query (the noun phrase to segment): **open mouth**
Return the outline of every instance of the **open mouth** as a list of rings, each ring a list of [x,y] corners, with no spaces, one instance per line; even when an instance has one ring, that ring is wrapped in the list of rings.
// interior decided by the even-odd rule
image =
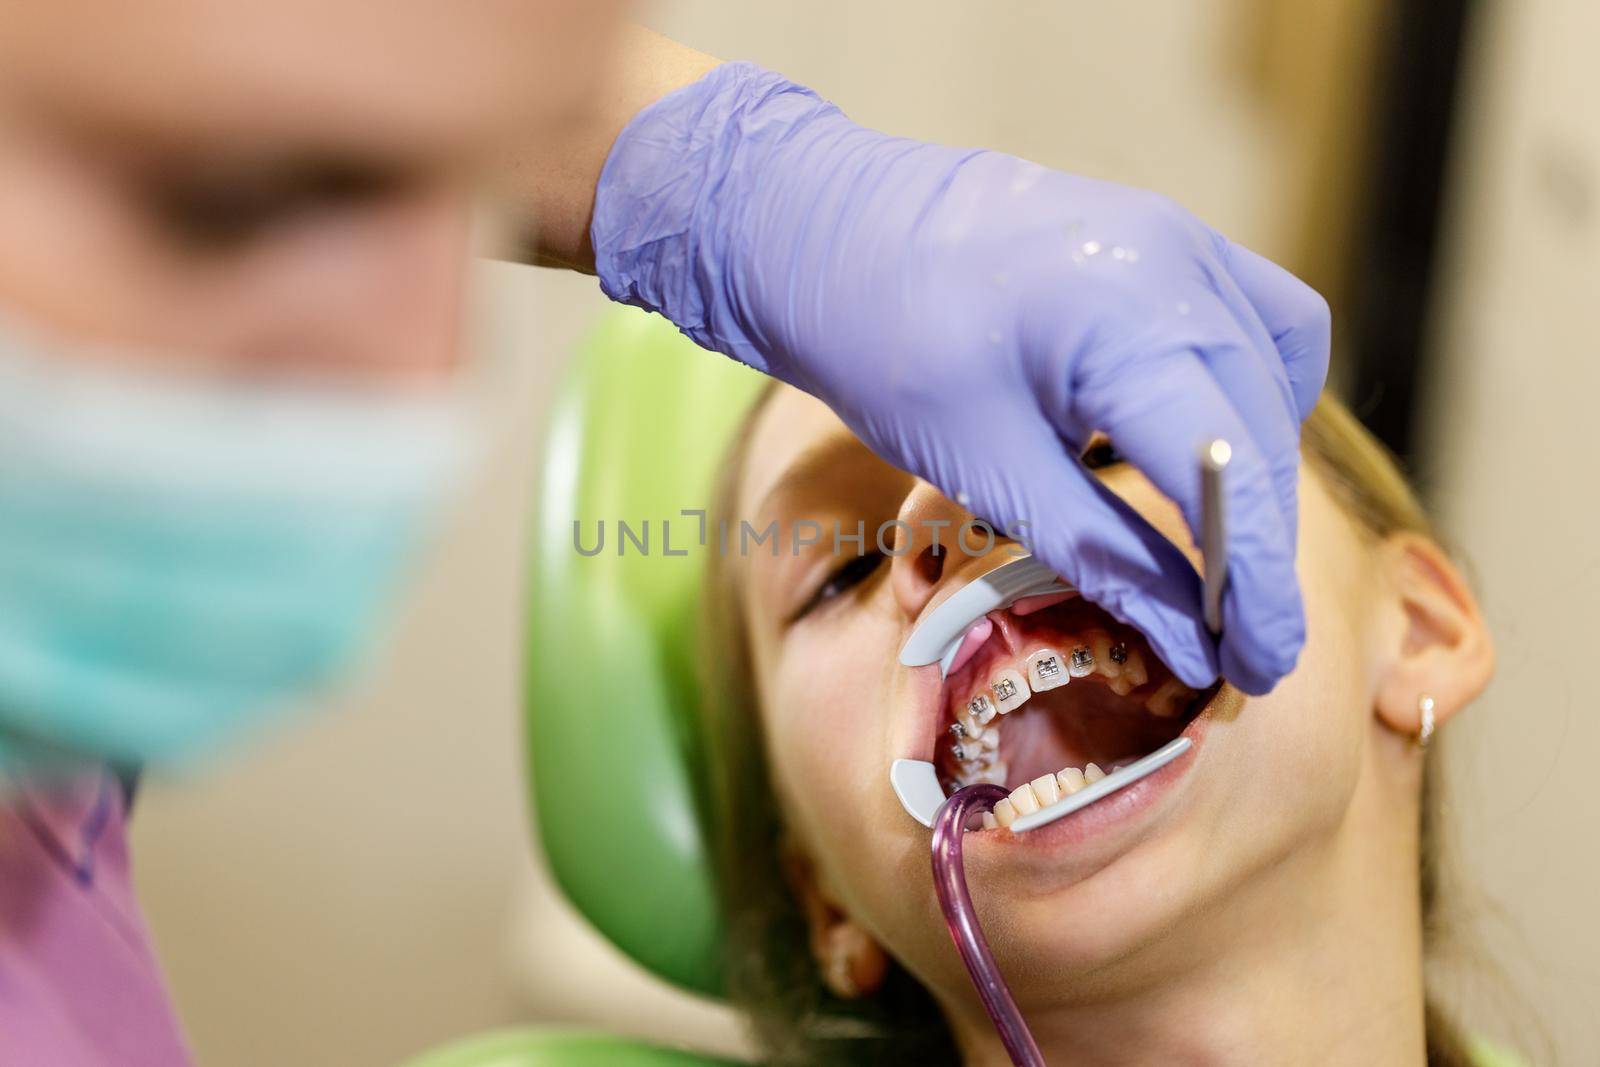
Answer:
[[[933,765],[944,793],[981,781],[1000,785],[1011,794],[984,817],[984,827],[1009,827],[1014,820],[1046,808],[1162,748],[1179,737],[1215,693],[1217,686],[1201,691],[1183,684],[1155,655],[1141,635],[1082,598],[1070,593],[1024,599],[975,621],[941,693],[944,716]]]
[[[906,667],[938,666],[942,687],[926,707],[925,758],[900,757],[890,762],[889,782],[906,813],[931,830],[949,795],[965,786],[981,784],[1010,793],[983,816],[983,826],[1021,833],[1049,824],[1151,776],[1193,748],[1199,736],[1198,718],[1225,693],[1220,681],[1200,692],[1182,683],[1154,653],[1142,635],[1083,598],[1036,559],[1023,555],[972,579],[924,615],[902,645],[898,661]]]

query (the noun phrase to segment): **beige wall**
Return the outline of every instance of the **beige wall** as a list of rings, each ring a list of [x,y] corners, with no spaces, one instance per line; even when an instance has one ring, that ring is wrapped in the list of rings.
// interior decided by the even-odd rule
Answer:
[[[1440,462],[1431,489],[1444,522],[1473,568],[1498,642],[1499,673],[1487,696],[1449,728],[1468,892],[1462,900],[1467,928],[1478,935],[1548,1033],[1556,1063],[1589,1064],[1600,1058],[1600,917],[1600,794],[1594,786],[1600,724],[1591,678],[1600,623],[1600,459],[1593,408],[1600,389],[1600,143],[1600,76],[1591,47],[1600,37],[1600,9],[1588,0],[1551,0],[1542,3],[1485,5],[1471,70],[1469,119],[1455,167],[1463,182],[1453,213],[1447,284],[1438,308],[1429,446]],[[1497,1027],[1494,983],[1480,981],[1468,992],[1478,1017]]]
[[[365,689],[263,749],[194,781],[150,783],[134,830],[140,885],[182,1011],[206,1064],[381,1064],[448,1037],[519,1019],[570,1019],[735,1048],[727,1023],[715,1010],[655,987],[575,921],[527,855],[515,708],[520,557],[539,415],[561,357],[603,306],[592,280],[496,266],[484,272],[481,345],[536,368],[501,416],[506,432],[493,464],[401,622],[394,656]],[[1138,5],[1034,3],[684,0],[662,9],[661,28],[720,56],[755,59],[817,86],[862,121],[909,135],[1004,148],[1050,164],[1154,187],[1175,195],[1220,228],[1270,254],[1285,255],[1296,237],[1273,122],[1238,74],[1240,18],[1258,6],[1166,0]],[[1540,910],[1529,931],[1568,977],[1593,957],[1595,924],[1579,906],[1600,886],[1579,867],[1585,830],[1592,840],[1596,801],[1577,787],[1583,753],[1600,740],[1560,665],[1580,661],[1545,641],[1552,624],[1578,640],[1582,606],[1558,571],[1525,586],[1526,525],[1495,517],[1497,483],[1534,495],[1541,472],[1571,449],[1496,450],[1502,433],[1551,433],[1537,377],[1510,384],[1529,403],[1512,421],[1490,420],[1511,364],[1487,357],[1516,352],[1552,359],[1559,346],[1531,346],[1512,330],[1530,307],[1577,314],[1521,287],[1501,298],[1498,331],[1467,329],[1483,380],[1470,416],[1447,430],[1449,448],[1474,462],[1448,475],[1452,516],[1478,532],[1475,548],[1497,616],[1511,622],[1503,684],[1475,717],[1520,754],[1510,775],[1490,748],[1485,787],[1463,791],[1462,805],[1489,818],[1475,842],[1473,874],[1506,898],[1513,913]],[[1600,563],[1572,539],[1596,513],[1593,496],[1565,530],[1539,531],[1540,560],[1586,559],[1591,607]],[[1570,980],[1554,1026],[1572,1043],[1588,1018]],[[1507,262],[1472,283],[1474,294],[1506,287]],[[1567,344],[1568,372],[1594,374]],[[1524,700],[1526,680],[1546,686],[1535,705]]]

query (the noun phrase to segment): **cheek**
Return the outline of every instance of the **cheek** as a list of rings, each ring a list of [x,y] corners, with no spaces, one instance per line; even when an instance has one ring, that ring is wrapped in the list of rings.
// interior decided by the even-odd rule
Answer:
[[[1344,817],[1358,781],[1372,717],[1372,673],[1360,625],[1362,614],[1361,552],[1328,503],[1308,488],[1309,499],[1303,512],[1299,570],[1307,617],[1307,642],[1295,671],[1267,696],[1252,700],[1238,722],[1240,739],[1238,773],[1246,783],[1264,826],[1275,822],[1299,839],[1337,825]]]
[[[787,823],[823,869],[853,880],[859,873],[881,869],[881,864],[860,862],[883,815],[880,794],[889,795],[885,757],[893,720],[888,689],[900,630],[865,610],[849,612],[850,618],[811,627],[798,627],[767,659],[760,692],[775,789]]]
[[[815,627],[788,640],[775,658],[769,682],[762,696],[772,748],[775,782],[785,809],[797,812],[804,822],[819,820],[832,825],[847,819],[858,798],[862,770],[872,754],[868,736],[874,717],[876,680],[883,659],[871,634],[858,624],[839,627]]]
[[[138,293],[148,276],[149,252],[124,205],[113,194],[102,175],[51,150],[42,143],[0,123],[0,184],[7,192],[0,200],[0,301],[6,310],[70,336],[105,339],[148,327],[147,302]]]
[[[1307,645],[1301,657],[1301,666],[1262,703],[1262,718],[1269,718],[1284,756],[1281,764],[1304,788],[1319,780],[1345,791],[1352,782],[1371,715],[1371,690],[1364,654],[1341,590],[1325,578],[1302,574],[1307,616]]]

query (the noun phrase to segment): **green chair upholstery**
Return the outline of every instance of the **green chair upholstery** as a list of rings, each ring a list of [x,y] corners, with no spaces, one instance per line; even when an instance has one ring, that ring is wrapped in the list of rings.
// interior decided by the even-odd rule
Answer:
[[[703,517],[682,512],[706,509],[728,439],[765,379],[747,368],[700,349],[660,317],[624,307],[610,314],[581,349],[558,395],[547,437],[534,536],[526,647],[526,745],[537,836],[559,887],[597,929],[641,965],[680,987],[719,996],[720,920],[696,807],[691,722],[695,700],[695,621],[706,552],[699,547]]]
[[[709,996],[721,995],[721,923],[697,807],[691,721],[695,703],[696,619],[705,555],[700,549],[701,519],[681,512],[707,508],[724,448],[765,379],[754,372],[700,349],[657,316],[622,307],[608,314],[577,355],[557,395],[545,443],[532,546],[525,670],[526,747],[536,837],[558,886],[600,932],[642,966],[680,987]],[[542,1027],[485,1034],[424,1054],[406,1067],[717,1067],[730,1062],[613,1036]],[[632,538],[620,540],[619,521],[626,523]]]
[[[731,1067],[730,1061],[709,1058],[692,1053],[599,1034],[548,1029],[529,1028],[492,1032],[443,1047],[407,1062],[406,1067]]]

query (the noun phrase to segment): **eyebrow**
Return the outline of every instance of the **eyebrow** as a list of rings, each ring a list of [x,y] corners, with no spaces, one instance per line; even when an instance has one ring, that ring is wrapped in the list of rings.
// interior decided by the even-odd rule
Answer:
[[[811,445],[801,452],[764,495],[756,511],[757,515],[769,513],[774,501],[809,488],[818,480],[836,471],[840,463],[873,455],[861,441],[847,432],[841,431]]]

